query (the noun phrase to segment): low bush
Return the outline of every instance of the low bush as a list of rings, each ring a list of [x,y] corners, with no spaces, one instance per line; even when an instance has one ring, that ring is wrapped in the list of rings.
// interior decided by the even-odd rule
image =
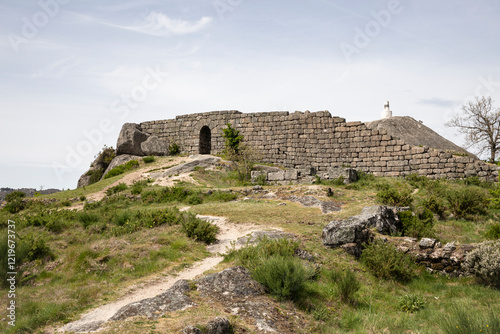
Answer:
[[[264,260],[260,264],[253,268],[252,273],[253,278],[265,286],[271,294],[275,296],[280,300],[292,300],[299,301],[304,295],[306,281],[313,276],[314,273],[303,265],[300,259],[289,257],[285,257],[278,255],[274,255]]]
[[[212,224],[207,221],[197,218],[193,215],[186,215],[181,223],[183,231],[185,232],[187,236],[196,240],[204,242],[208,244],[212,243],[216,240],[216,236],[219,230],[219,229],[216,225]]]
[[[109,196],[110,196],[117,193],[121,192],[127,189],[129,187],[124,183],[119,183],[119,184],[113,187],[111,187],[106,190],[106,194]]]
[[[93,212],[89,212],[83,211],[84,212],[80,212],[77,214],[77,218],[81,223],[84,228],[86,228],[91,225],[99,221],[100,220],[100,216],[97,214]]]
[[[417,188],[422,188],[426,186],[429,182],[429,179],[425,176],[421,176],[417,174],[414,173],[414,174],[407,175],[405,178],[406,180],[412,187]]]
[[[393,279],[405,282],[410,281],[415,274],[416,266],[408,254],[407,255],[399,251],[391,244],[386,242],[377,241],[368,245],[363,251],[361,257],[361,261],[375,277],[386,279]]]
[[[6,230],[2,230],[2,238],[0,238],[0,280],[1,278],[0,286],[6,288],[11,284],[7,280],[7,272],[15,271],[18,273],[17,278],[22,277],[22,271],[19,267],[24,263],[39,259],[44,260],[51,260],[55,257],[53,252],[42,237],[29,234],[17,239],[17,243],[15,251],[15,270],[9,269],[8,256],[10,247],[9,247]]]
[[[399,299],[399,308],[400,310],[408,313],[412,313],[416,312],[420,310],[424,307],[425,303],[425,301],[419,296],[415,294],[408,294],[401,296]]]
[[[485,234],[485,236],[489,239],[493,240],[500,239],[500,223],[496,223],[496,224],[490,226]]]
[[[485,333],[489,334],[500,333],[500,316],[498,310],[491,309],[487,312],[483,313],[479,313],[467,307],[461,306],[454,306],[447,310],[447,314],[444,319],[440,322],[442,330],[446,334],[462,334]]]
[[[5,196],[5,201],[10,202],[14,201],[15,200],[20,200],[26,197],[26,195],[24,192],[18,191],[13,191]]]
[[[298,242],[286,238],[278,239],[271,239],[264,237],[259,239],[255,245],[248,245],[238,250],[233,249],[225,255],[225,261],[236,259],[237,264],[248,268],[251,270],[263,260],[276,255],[283,257],[292,257],[298,247]]]
[[[262,173],[255,178],[254,184],[263,186],[267,185],[267,175]]]
[[[483,283],[497,287],[500,287],[500,240],[496,240],[494,241],[487,241],[480,244],[473,250],[466,255],[463,265],[467,269],[474,274],[477,279]]]
[[[429,210],[435,214],[439,216],[440,220],[445,218],[445,213],[446,207],[444,202],[441,198],[434,195],[430,195],[421,200],[421,206]]]
[[[21,211],[25,208],[25,203],[21,200],[23,199],[13,199],[4,206],[3,210],[4,210],[12,214],[15,214]]]
[[[355,295],[357,291],[361,288],[361,284],[357,279],[354,273],[350,270],[346,270],[343,274],[339,275],[337,282],[339,288],[341,300],[344,302],[353,303],[355,302]]]
[[[474,187],[461,187],[457,189],[451,189],[447,191],[446,196],[451,211],[455,217],[467,219],[474,215],[486,214],[489,203],[489,200],[484,190]]]
[[[180,149],[178,145],[174,142],[169,145],[169,155],[174,156],[174,155],[178,155],[180,153]]]
[[[155,157],[153,156],[146,156],[148,157],[143,157],[143,159],[142,159],[144,163],[151,163],[155,161]]]
[[[383,204],[393,206],[410,206],[413,201],[413,197],[409,189],[404,189],[398,190],[394,188],[390,188],[379,191],[376,196],[379,201]]]
[[[402,224],[402,232],[404,236],[408,236],[420,239],[420,238],[425,237],[435,237],[434,224],[434,217],[432,212],[428,209],[424,209],[420,212],[414,215],[412,211],[404,211],[397,213],[400,219]]]
[[[489,190],[490,194],[490,200],[489,198],[490,203],[489,204],[490,208],[498,210],[500,209],[500,186],[499,188],[498,186],[494,188]]]
[[[229,202],[237,199],[237,194],[227,192],[223,191],[214,191],[210,193],[209,193],[205,196],[205,200],[209,202]]]
[[[66,227],[68,221],[72,220],[74,216],[74,212],[66,210],[62,210],[54,212],[45,212],[43,211],[33,215],[25,215],[25,219],[27,226],[44,227],[48,230],[54,233],[59,233],[63,231]]]
[[[110,170],[104,177],[104,179],[105,179],[122,174],[126,172],[136,168],[139,167],[139,162],[136,160],[132,160],[122,165],[117,166]]]

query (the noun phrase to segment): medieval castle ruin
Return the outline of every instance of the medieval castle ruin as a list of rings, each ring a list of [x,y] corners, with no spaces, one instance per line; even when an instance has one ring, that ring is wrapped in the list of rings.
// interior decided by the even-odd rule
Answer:
[[[310,112],[278,112],[244,113],[237,111],[218,111],[178,116],[174,119],[151,121],[136,124],[128,123],[123,126],[117,145],[117,154],[150,155],[166,155],[170,144],[175,143],[179,146],[181,153],[194,154],[220,154],[224,148],[223,128],[229,123],[244,136],[244,142],[258,152],[265,162],[277,164],[289,169],[306,169],[324,173],[333,167],[348,167],[382,176],[401,176],[414,173],[432,178],[463,178],[469,176],[477,176],[482,179],[496,181],[498,177],[497,166],[485,163],[473,155],[439,135],[429,128],[410,117],[393,117],[387,102],[381,120],[367,123],[357,122],[348,122],[343,118],[332,116],[328,111]]]

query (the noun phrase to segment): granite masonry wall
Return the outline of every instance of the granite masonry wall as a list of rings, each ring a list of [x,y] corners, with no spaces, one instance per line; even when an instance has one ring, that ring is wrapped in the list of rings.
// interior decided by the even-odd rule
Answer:
[[[331,116],[328,111],[312,112],[281,112],[243,113],[236,111],[216,111],[178,116],[174,119],[144,122],[140,124],[142,131],[178,144],[182,152],[190,154],[220,154],[224,148],[224,139],[221,132],[228,122],[241,132],[246,143],[260,153],[265,162],[274,163],[289,168],[313,168],[319,172],[326,172],[330,167],[345,166],[383,176],[399,176],[415,173],[433,178],[462,178],[468,176],[478,176],[483,179],[497,181],[498,175],[497,167],[468,156],[455,155],[451,152],[431,148],[408,145],[403,139],[391,137],[385,130],[371,130],[363,122],[346,122],[343,118]]]

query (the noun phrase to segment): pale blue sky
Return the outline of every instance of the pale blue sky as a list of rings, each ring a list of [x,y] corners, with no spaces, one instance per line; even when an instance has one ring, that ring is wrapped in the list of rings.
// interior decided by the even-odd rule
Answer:
[[[78,179],[104,144],[115,146],[122,123],[172,118],[181,114],[218,110],[236,109],[245,112],[281,110],[327,110],[350,121],[368,121],[378,119],[385,101],[389,99],[394,115],[410,115],[459,144],[463,140],[443,125],[463,103],[475,95],[491,95],[500,107],[500,26],[498,1],[434,1],[234,0],[95,1],[57,0],[28,1],[20,0],[5,0],[0,3],[0,97],[1,126],[0,187],[41,187],[74,188]]]

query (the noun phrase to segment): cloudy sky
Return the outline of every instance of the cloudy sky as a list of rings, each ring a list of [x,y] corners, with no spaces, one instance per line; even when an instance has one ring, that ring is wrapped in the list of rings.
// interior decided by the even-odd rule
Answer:
[[[84,172],[103,145],[114,146],[122,123],[172,118],[187,113],[234,109],[246,112],[285,110],[327,110],[350,121],[379,119],[385,100],[390,101],[394,115],[408,115],[422,121],[439,133],[461,145],[462,139],[443,124],[467,101],[477,95],[490,95],[500,106],[500,26],[498,1],[362,0],[131,0],[87,1],[65,0],[3,0],[0,4],[0,101],[1,123],[0,187],[75,188],[79,176]]]

